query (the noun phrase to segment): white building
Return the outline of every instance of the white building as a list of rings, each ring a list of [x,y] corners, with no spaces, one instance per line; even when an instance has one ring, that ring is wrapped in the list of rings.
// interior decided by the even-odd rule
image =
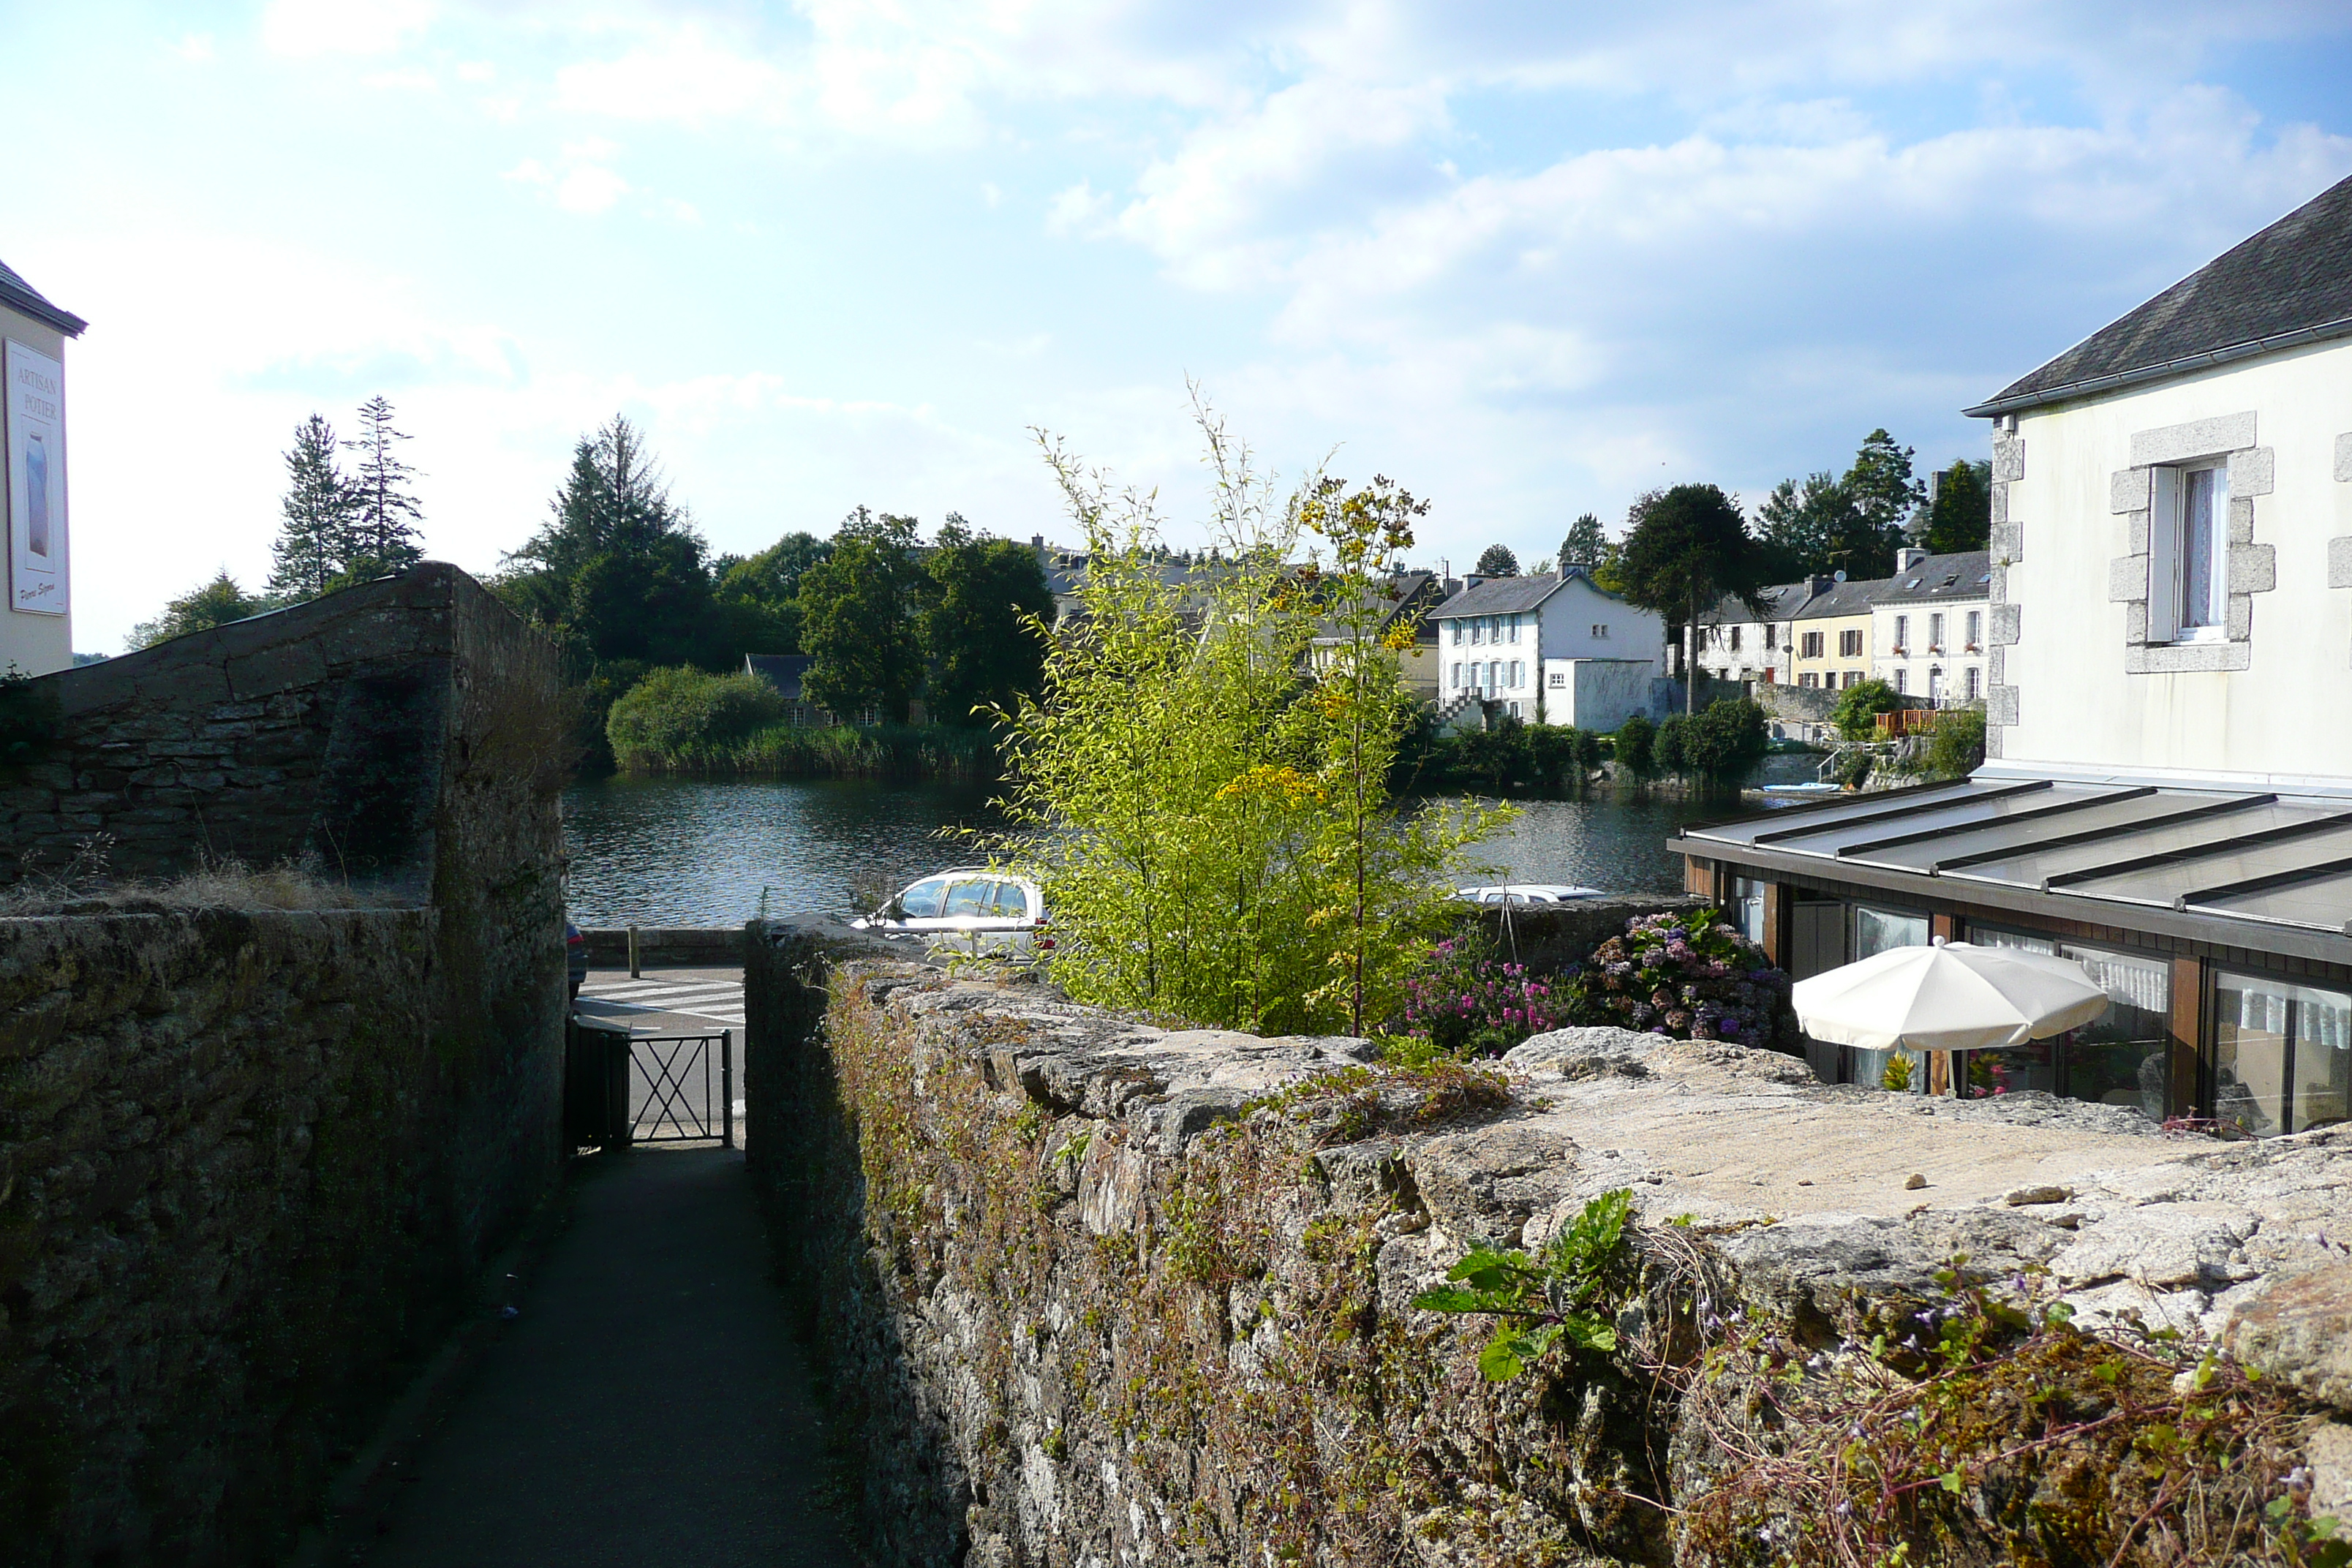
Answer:
[[[87,323],[54,305],[4,264],[0,264],[0,375],[5,375],[5,393],[0,393],[0,520],[5,520],[8,534],[6,612],[0,614],[0,670],[40,675],[69,667],[72,663],[64,376],[62,361],[66,338],[79,336]]]
[[[1990,556],[1986,551],[1936,555],[1919,548],[1900,551],[1897,574],[1873,597],[1873,675],[1903,694],[1928,699],[1944,707],[1980,700],[1985,692],[1986,637],[1990,618]]]
[[[1830,586],[1833,579],[1823,576],[1762,589],[1755,608],[1733,595],[1726,595],[1713,610],[1701,617],[1696,662],[1703,673],[1720,679],[1790,684],[1795,617],[1811,598]]]
[[[1999,1050],[1928,1053],[1916,1088],[1958,1096],[2026,1088],[2272,1137],[2352,1121],[2352,180],[2345,181],[1968,412],[1994,420],[1986,658],[1988,762],[1969,779],[1684,832],[1688,886],[1724,900],[1799,979],[1891,947],[1948,939],[2057,953],[2080,963],[2111,996],[2109,1013],[2080,1030]],[[1822,1075],[1884,1084],[1884,1054],[1815,1043]]]
[[[1580,567],[1565,573],[1486,579],[1472,578],[1430,616],[1439,634],[1441,714],[1452,718],[1474,701],[1494,702],[1502,714],[1531,721],[1613,731],[1627,718],[1650,707],[1651,681],[1664,675],[1664,626],[1655,613],[1636,608],[1595,584]]]

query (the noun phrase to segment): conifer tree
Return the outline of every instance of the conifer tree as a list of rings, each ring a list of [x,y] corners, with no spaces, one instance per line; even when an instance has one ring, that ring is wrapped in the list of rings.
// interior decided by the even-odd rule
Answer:
[[[411,437],[393,426],[394,409],[386,398],[378,394],[360,408],[361,434],[344,444],[361,456],[353,485],[354,501],[349,544],[343,563],[343,574],[351,580],[363,580],[400,571],[423,558],[416,533],[422,508],[408,487],[417,472],[398,457],[396,444]]]
[[[278,539],[273,544],[274,563],[267,592],[274,598],[292,604],[317,597],[344,571],[355,509],[353,489],[338,462],[339,445],[333,427],[315,412],[296,427],[293,446],[284,454],[289,484],[281,503],[282,520]]]
[[[1588,511],[1578,517],[1570,526],[1561,544],[1559,558],[1559,568],[1563,573],[1571,567],[1580,567],[1589,572],[1601,564],[1609,542],[1602,525],[1595,514]]]

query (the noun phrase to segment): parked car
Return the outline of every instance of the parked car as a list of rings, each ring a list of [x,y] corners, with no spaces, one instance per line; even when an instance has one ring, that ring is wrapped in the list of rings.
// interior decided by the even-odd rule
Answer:
[[[1583,886],[1553,884],[1504,884],[1492,886],[1459,889],[1454,897],[1457,900],[1482,905],[1539,906],[1555,905],[1580,900],[1604,896],[1601,890]]]
[[[887,939],[918,939],[937,953],[1027,959],[1053,949],[1042,889],[1033,881],[998,870],[969,867],[947,870],[908,885],[881,909],[851,923],[856,928],[875,931]]]
[[[589,968],[587,943],[581,930],[567,920],[565,929],[569,992],[570,998],[576,1001]]]

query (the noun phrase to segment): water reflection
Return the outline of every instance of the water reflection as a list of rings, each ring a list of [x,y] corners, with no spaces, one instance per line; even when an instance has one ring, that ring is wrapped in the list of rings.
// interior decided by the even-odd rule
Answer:
[[[771,912],[848,912],[874,895],[970,857],[970,852],[937,836],[942,826],[996,826],[987,787],[835,781],[718,782],[614,778],[577,784],[564,800],[571,859],[568,896],[572,918],[583,927],[737,925],[759,912],[763,889]],[[1522,802],[1520,820],[1475,852],[1497,879],[1581,884],[1612,891],[1673,892],[1682,886],[1682,864],[1664,842],[1685,823],[1737,814],[1739,807],[1597,795],[1584,799]],[[1811,777],[1813,758],[1779,756],[1766,761],[1767,783]]]

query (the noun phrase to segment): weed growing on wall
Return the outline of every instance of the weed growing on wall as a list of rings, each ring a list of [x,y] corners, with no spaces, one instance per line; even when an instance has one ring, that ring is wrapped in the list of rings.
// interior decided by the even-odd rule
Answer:
[[[1594,1199],[1536,1256],[1477,1244],[1446,1273],[1449,1285],[1420,1293],[1412,1303],[1419,1310],[1492,1317],[1496,1324],[1477,1362],[1482,1375],[1496,1383],[1517,1378],[1556,1343],[1564,1342],[1570,1350],[1607,1354],[1619,1349],[1613,1311],[1631,1282],[1625,1236],[1632,1205],[1628,1189],[1613,1189]]]
[[[1049,440],[1045,451],[1088,544],[1088,566],[1076,613],[1050,633],[1043,697],[998,716],[1012,788],[1004,805],[1017,830],[988,843],[1044,883],[1060,942],[1046,963],[1054,980],[1080,1000],[1265,1033],[1368,1029],[1394,1014],[1406,977],[1443,927],[1465,848],[1505,820],[1500,811],[1463,803],[1396,813],[1386,785],[1410,703],[1391,647],[1374,633],[1391,567],[1421,504],[1382,479],[1354,491],[1321,475],[1285,499],[1214,416],[1202,408],[1217,546],[1205,568],[1171,576],[1151,497],[1113,489]],[[1302,569],[1292,558],[1310,537],[1333,558]]]

